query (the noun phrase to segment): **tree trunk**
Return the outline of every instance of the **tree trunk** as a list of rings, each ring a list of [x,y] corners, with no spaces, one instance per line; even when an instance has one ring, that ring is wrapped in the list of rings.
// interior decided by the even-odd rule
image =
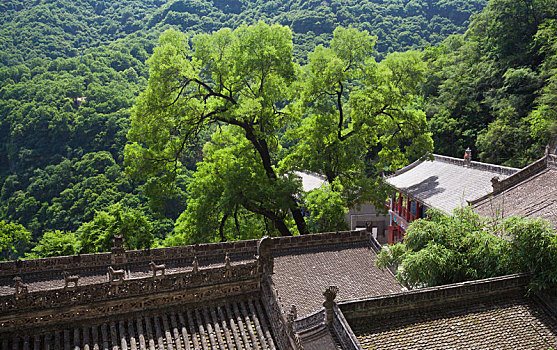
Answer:
[[[229,215],[225,214],[222,219],[219,226],[219,232],[221,240],[221,242],[225,242],[226,240],[226,238],[224,234],[224,226]]]
[[[283,236],[292,236],[292,234],[286,225],[283,218],[279,216],[273,211],[258,207],[243,200],[242,205],[249,211],[262,215],[272,221],[274,226],[279,232]]]
[[[274,181],[278,178],[272,166],[271,159],[266,141],[263,139],[261,140],[257,138],[252,128],[250,127],[243,127],[246,133],[246,137],[253,145],[262,159],[262,163],[268,178]],[[301,235],[309,233],[305,220],[299,207],[294,197],[291,195],[289,199],[289,209],[293,216],[298,230]],[[269,217],[273,222],[275,226],[283,236],[293,236],[285,224],[283,219],[277,217],[277,220]]]
[[[276,219],[278,220],[273,220],[273,223],[276,229],[280,232],[281,236],[292,236],[292,234],[286,225],[283,219]]]
[[[291,204],[289,209],[295,221],[298,230],[301,236],[302,235],[309,234],[309,230],[308,229],[304,218],[302,214],[301,210],[293,196],[290,197]]]

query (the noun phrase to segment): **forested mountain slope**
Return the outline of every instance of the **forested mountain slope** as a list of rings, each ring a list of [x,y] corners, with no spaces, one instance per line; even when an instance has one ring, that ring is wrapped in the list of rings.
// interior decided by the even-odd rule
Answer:
[[[51,231],[39,246],[55,245],[38,255],[105,249],[113,232],[144,232],[142,238],[129,243],[131,247],[149,246],[156,239],[163,240],[174,228],[174,222],[185,209],[188,198],[187,187],[197,163],[203,160],[201,147],[212,135],[205,132],[182,160],[182,171],[174,183],[172,199],[154,180],[140,181],[130,179],[124,172],[124,148],[135,98],[146,86],[149,73],[145,62],[151,55],[161,32],[173,27],[189,35],[252,23],[260,20],[289,26],[293,33],[295,61],[302,65],[308,63],[308,54],[319,44],[328,45],[337,26],[352,26],[378,37],[373,54],[379,62],[390,52],[443,44],[425,51],[424,58],[429,66],[428,79],[423,86],[423,108],[427,111],[438,152],[460,156],[461,149],[471,145],[484,160],[520,166],[535,157],[538,147],[552,136],[546,132],[551,124],[555,90],[554,26],[544,21],[555,16],[551,0],[516,3],[498,0],[479,16],[469,28],[469,16],[484,9],[485,0],[462,1],[332,0],[317,1],[287,0],[262,1],[242,0],[182,0],[170,1],[148,0],[95,1],[45,0],[27,1],[5,0],[0,3],[0,219],[21,224],[31,231],[30,244],[13,256],[37,244],[45,232]],[[532,151],[516,162],[512,154],[529,147]],[[523,14],[528,18],[523,28],[512,19]],[[68,237],[77,237],[85,243],[78,248]],[[465,32],[469,34],[444,40],[447,36]],[[500,156],[492,157],[491,149],[501,150]],[[510,145],[500,140],[513,139]],[[516,48],[508,43],[522,43]]]
[[[187,33],[204,32],[211,32],[224,26],[234,28],[243,23],[251,23],[255,20],[263,20],[273,23],[279,23],[290,27],[294,33],[295,55],[299,60],[304,60],[308,52],[312,51],[315,46],[330,41],[333,30],[338,26],[353,26],[361,30],[367,30],[378,37],[376,49],[379,57],[388,52],[417,48],[438,43],[450,34],[461,33],[467,25],[471,14],[479,12],[485,5],[484,0],[461,1],[441,1],[437,0],[423,1],[415,0],[405,1],[337,0],[230,0],[216,0],[212,1],[194,0],[178,0],[170,2],[154,13],[148,24],[148,28],[156,28],[165,24],[176,25],[181,30]]]
[[[295,34],[296,57],[303,60],[314,46],[329,41],[333,31],[338,25],[347,26],[352,25],[362,30],[367,30],[378,37],[377,51],[379,56],[389,52],[421,47],[438,43],[450,34],[461,33],[465,30],[471,14],[479,12],[485,5],[486,0],[453,0],[449,1],[391,0],[383,1],[361,0],[304,1],[300,0],[177,0],[170,1],[156,0],[120,0],[116,1],[94,0],[82,1],[58,0],[54,1],[40,0],[33,1],[5,0],[0,5],[0,39],[0,65],[13,65],[23,63],[35,58],[65,58],[79,56],[85,49],[102,45],[134,33],[141,37],[149,37],[153,43],[161,28],[174,26],[187,33],[211,32],[224,27],[234,28],[241,24],[262,20],[290,26]]]
[[[470,147],[479,159],[486,162],[521,167],[542,156],[546,145],[557,146],[557,0],[539,0],[520,2],[493,0],[473,21],[464,36],[451,36],[437,47],[424,51],[424,57],[429,66],[428,79],[423,88],[425,107],[433,134],[437,151],[443,154],[461,157],[464,149]]]
[[[159,0],[78,1],[62,0],[51,1],[39,0],[35,1],[5,0],[0,3],[0,10],[2,14],[0,18],[0,63],[6,66],[23,63],[36,58],[66,58],[78,56],[87,48],[100,46],[143,29],[148,16],[165,3]]]

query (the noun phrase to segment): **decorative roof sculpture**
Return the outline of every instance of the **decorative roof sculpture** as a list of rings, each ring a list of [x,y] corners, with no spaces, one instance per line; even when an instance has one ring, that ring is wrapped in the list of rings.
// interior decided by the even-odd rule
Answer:
[[[0,347],[12,349],[48,348],[98,348],[166,349],[304,349],[302,341],[293,328],[294,318],[306,316],[313,309],[319,309],[323,301],[321,285],[336,280],[346,285],[349,280],[354,292],[343,291],[336,299],[347,300],[357,296],[369,296],[400,292],[403,288],[389,271],[381,271],[372,266],[378,245],[366,231],[349,231],[292,237],[285,237],[145,250],[128,251],[115,239],[115,248],[109,253],[92,254],[20,261],[0,262]],[[289,301],[300,302],[300,312],[295,309]]]

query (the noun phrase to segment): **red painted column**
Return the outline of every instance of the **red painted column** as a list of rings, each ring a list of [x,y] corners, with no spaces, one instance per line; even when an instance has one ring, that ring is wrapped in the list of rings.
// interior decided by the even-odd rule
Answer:
[[[388,231],[388,244],[392,244],[394,241],[394,225],[390,225]]]
[[[411,198],[407,197],[406,210],[406,220],[409,224],[410,220],[410,216],[411,214],[410,207],[410,199]]]
[[[402,215],[402,193],[399,192],[398,207],[397,213],[400,215]]]
[[[418,218],[419,210],[419,206],[420,206],[419,202],[416,201],[416,212],[413,216],[413,220],[419,219]]]

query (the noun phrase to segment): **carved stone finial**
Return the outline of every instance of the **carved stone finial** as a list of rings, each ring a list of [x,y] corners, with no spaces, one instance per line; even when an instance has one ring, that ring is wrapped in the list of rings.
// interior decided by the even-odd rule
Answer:
[[[78,285],[79,275],[75,275],[71,276],[68,271],[63,271],[62,276],[63,274],[65,284],[64,289],[75,289]],[[73,283],[73,286],[71,287],[70,288],[70,283]]]
[[[28,293],[28,288],[22,281],[21,277],[17,276],[13,278],[15,291],[16,296],[25,295]]]
[[[551,149],[550,145],[546,145],[545,150],[545,156],[547,156],[551,153]]]
[[[330,286],[326,288],[326,289],[323,293],[326,299],[324,304],[323,304],[326,308],[327,306],[328,305],[332,305],[333,302],[336,297],[339,290],[339,288],[335,286]]]
[[[472,152],[470,148],[468,147],[465,152],[464,159],[466,165],[470,165],[472,160]]]
[[[274,260],[272,254],[273,241],[270,237],[266,236],[261,238],[258,244],[258,259],[262,272],[272,274],[274,269]]]
[[[122,235],[114,235],[114,237],[112,241],[113,243],[112,249],[113,251],[116,250],[125,249],[123,243],[124,245],[124,241],[125,241]]]
[[[499,190],[501,186],[500,181],[500,180],[498,176],[493,176],[491,180],[493,191],[494,192],[500,191]]]
[[[113,265],[117,265],[126,263],[126,251],[124,247],[124,244],[125,240],[122,235],[115,235],[113,239],[113,245],[111,249],[111,262]]]
[[[334,300],[336,297],[339,290],[339,288],[335,286],[329,286],[323,293],[326,299],[323,305],[325,307],[327,324],[330,326],[332,325],[333,317],[333,312]]]
[[[198,261],[197,256],[194,256],[193,262],[192,263],[193,267],[192,272],[194,273],[198,273],[199,271],[199,265]]]

